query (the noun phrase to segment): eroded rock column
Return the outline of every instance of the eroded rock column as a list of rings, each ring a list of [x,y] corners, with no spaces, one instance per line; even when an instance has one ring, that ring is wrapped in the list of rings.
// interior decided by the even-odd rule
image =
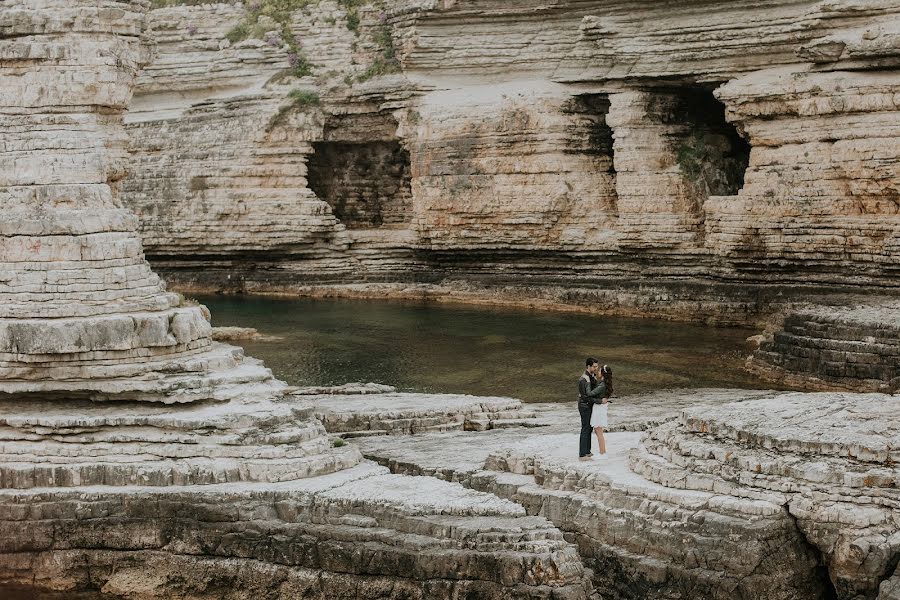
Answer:
[[[419,231],[429,249],[443,253],[453,262],[492,260],[491,253],[516,253],[520,255],[561,250],[608,250],[615,245],[615,173],[612,168],[611,137],[606,119],[609,105],[605,95],[572,96],[571,91],[556,85],[523,81],[427,94],[416,108],[423,122],[417,126],[411,151],[413,204]]]
[[[715,92],[728,106],[729,119],[738,124],[754,145],[744,187],[736,196],[716,197],[707,203],[707,246],[743,273],[764,273],[766,277],[838,284],[861,283],[895,276],[900,245],[900,161],[900,142],[895,101],[900,86],[893,71],[853,72],[849,71],[819,72],[793,68],[764,71],[730,82]]]
[[[674,114],[677,109],[678,99],[674,94],[644,91],[629,91],[611,95],[608,121],[614,130],[616,182],[619,206],[620,247],[625,248],[637,248],[653,252],[696,248],[702,239],[700,207],[679,170],[676,161],[676,138],[687,135],[688,123],[675,121]]]
[[[708,89],[698,86],[679,87],[629,91],[612,94],[609,121],[614,131],[616,182],[619,204],[620,247],[626,251],[640,250],[649,254],[696,254],[703,252],[705,204],[710,195],[732,193],[741,187],[750,147],[725,120],[724,106],[716,100]]]

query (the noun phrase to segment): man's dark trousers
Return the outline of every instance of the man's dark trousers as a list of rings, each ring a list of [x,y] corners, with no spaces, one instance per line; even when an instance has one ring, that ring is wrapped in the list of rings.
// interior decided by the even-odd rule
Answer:
[[[579,458],[590,454],[591,444],[591,437],[592,430],[590,423],[593,403],[586,403],[579,400],[578,407],[581,420],[581,425],[579,443]]]

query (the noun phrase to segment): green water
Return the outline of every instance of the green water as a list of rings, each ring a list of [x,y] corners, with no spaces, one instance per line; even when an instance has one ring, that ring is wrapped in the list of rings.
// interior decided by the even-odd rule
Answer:
[[[617,397],[673,387],[732,387],[757,388],[763,385],[740,368],[748,352],[744,339],[757,332],[744,329],[711,327],[654,320],[603,317],[575,314],[372,301],[285,299],[253,297],[199,297],[212,311],[214,325],[253,327],[263,333],[282,337],[277,341],[239,342],[249,355],[262,359],[275,375],[293,385],[334,385],[354,381],[368,381],[392,385],[402,390],[512,396],[526,401],[547,402],[573,400],[585,357],[591,355],[613,367]]]

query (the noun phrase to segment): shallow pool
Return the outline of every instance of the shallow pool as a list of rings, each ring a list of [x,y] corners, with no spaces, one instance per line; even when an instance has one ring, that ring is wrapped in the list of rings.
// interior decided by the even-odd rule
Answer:
[[[768,387],[740,369],[748,352],[745,339],[755,331],[735,328],[720,328],[655,320],[603,317],[578,314],[377,301],[325,300],[206,296],[197,298],[211,309],[215,326],[231,325],[257,328],[262,333],[281,337],[276,341],[241,342],[249,355],[262,359],[278,377],[294,385],[334,385],[352,381],[369,381],[393,385],[403,390],[511,396],[535,402],[573,401],[585,357],[591,355],[614,367],[617,397],[672,387]]]

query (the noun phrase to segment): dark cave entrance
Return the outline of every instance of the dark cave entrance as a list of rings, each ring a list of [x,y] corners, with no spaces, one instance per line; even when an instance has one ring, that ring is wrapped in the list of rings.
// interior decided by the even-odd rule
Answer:
[[[748,166],[751,147],[748,141],[742,137],[734,126],[725,119],[725,105],[713,96],[712,87],[695,86],[666,90],[677,98],[673,118],[673,125],[682,125],[674,143],[675,157],[677,164],[697,199],[704,200],[710,196],[728,196],[737,194],[744,184],[744,176]]]
[[[313,143],[314,152],[308,160],[308,185],[317,196],[329,204],[337,218],[349,229],[368,229],[409,224],[411,217],[411,173],[409,153],[395,137],[396,122],[388,118],[377,119],[372,115],[367,115],[364,123],[344,119],[331,123],[326,128],[326,140]]]

